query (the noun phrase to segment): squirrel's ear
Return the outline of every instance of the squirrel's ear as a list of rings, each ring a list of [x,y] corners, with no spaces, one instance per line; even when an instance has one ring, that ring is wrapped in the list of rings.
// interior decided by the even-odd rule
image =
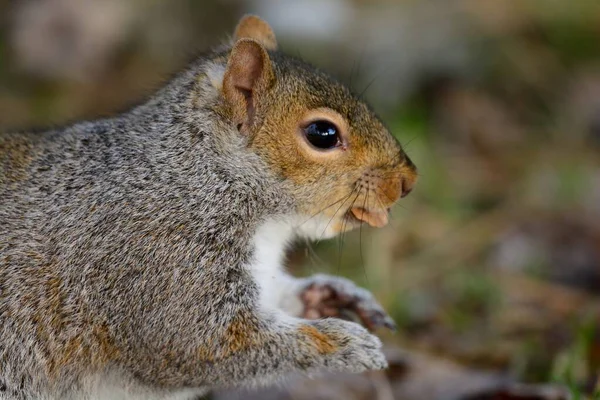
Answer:
[[[245,38],[253,39],[260,43],[268,50],[277,50],[277,42],[274,33],[269,24],[257,16],[253,15],[247,15],[242,17],[235,30],[234,37],[236,41]]]
[[[222,92],[226,100],[232,107],[235,121],[241,131],[247,133],[248,129],[252,124],[256,108],[259,103],[260,97],[272,84],[274,75],[270,59],[267,52],[263,46],[254,40],[250,39],[241,39],[236,42],[229,56],[223,79]]]

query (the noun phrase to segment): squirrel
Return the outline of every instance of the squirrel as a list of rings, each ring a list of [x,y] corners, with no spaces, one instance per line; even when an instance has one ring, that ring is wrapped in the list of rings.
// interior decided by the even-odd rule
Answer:
[[[370,292],[343,278],[326,275],[296,278],[284,272],[285,249],[296,239],[318,240],[367,224],[380,228],[388,222],[389,208],[413,188],[417,169],[375,113],[346,87],[313,66],[279,51],[272,28],[260,18],[249,14],[240,20],[231,41],[194,61],[144,103],[124,113],[102,120],[77,122],[65,128],[39,132],[1,133],[0,143],[0,399],[190,399],[216,388],[268,384],[294,372],[309,375],[325,371],[359,372],[387,367],[380,340],[369,331],[379,327],[393,327],[393,322]],[[349,313],[356,315],[364,325],[337,317]]]

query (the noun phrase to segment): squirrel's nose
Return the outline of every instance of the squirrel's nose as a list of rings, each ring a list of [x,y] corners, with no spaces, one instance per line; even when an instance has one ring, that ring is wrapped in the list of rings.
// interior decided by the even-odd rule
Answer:
[[[402,180],[401,187],[401,196],[399,197],[403,198],[407,196],[413,189],[416,179],[412,178],[405,178]]]
[[[416,182],[417,178],[417,171],[416,167],[408,157],[406,157],[405,162],[406,167],[402,174],[401,188],[401,192],[400,197],[403,198],[407,196],[412,190]]]

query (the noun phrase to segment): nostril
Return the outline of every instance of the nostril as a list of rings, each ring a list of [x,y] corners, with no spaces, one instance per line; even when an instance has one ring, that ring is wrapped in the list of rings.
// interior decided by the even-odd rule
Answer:
[[[413,189],[414,184],[414,180],[410,180],[404,179],[402,181],[402,185],[401,198],[403,198],[407,196]]]

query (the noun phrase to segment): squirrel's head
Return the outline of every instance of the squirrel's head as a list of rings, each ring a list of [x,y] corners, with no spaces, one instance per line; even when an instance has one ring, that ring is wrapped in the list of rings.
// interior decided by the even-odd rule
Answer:
[[[378,227],[386,225],[390,208],[395,202],[409,193],[416,181],[416,169],[397,141],[371,109],[347,88],[313,66],[278,52],[275,35],[267,23],[255,16],[245,16],[239,23],[234,34],[234,43],[228,54],[220,90],[230,117],[236,129],[243,135],[247,135],[250,149],[262,157],[276,175],[286,182],[296,203],[296,211],[300,221],[312,220],[300,228],[305,235],[315,237],[330,236],[358,226],[363,222]]]

